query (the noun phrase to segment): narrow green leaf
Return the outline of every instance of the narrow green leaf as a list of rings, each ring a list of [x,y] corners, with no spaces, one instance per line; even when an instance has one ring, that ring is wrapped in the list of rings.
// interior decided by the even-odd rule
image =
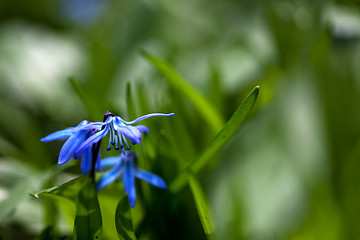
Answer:
[[[216,133],[221,129],[224,124],[220,114],[212,106],[204,96],[203,96],[197,91],[193,88],[179,75],[176,72],[169,64],[162,60],[156,57],[151,55],[144,50],[140,50],[140,52],[152,65],[156,67],[161,74],[180,92],[192,102],[194,106],[197,110],[203,117],[206,122],[208,122],[212,130]]]
[[[143,94],[138,91],[135,91],[135,95],[131,89],[131,84],[129,81],[127,84],[127,90],[126,94],[127,102],[128,118],[129,120],[134,119],[137,117],[135,103],[137,99],[138,101],[136,102],[139,102],[139,94]],[[146,160],[146,158],[143,151],[138,151],[140,152],[136,152],[141,156],[138,160],[138,166],[141,166],[147,169],[149,168],[149,164]],[[142,181],[141,183],[140,183],[143,190],[144,195],[148,197],[145,199],[150,199],[151,190],[149,185]],[[139,88],[135,85],[135,90]],[[145,143],[143,142],[142,146]]]
[[[86,181],[86,177],[85,176],[81,176],[81,177],[76,178],[69,181],[59,186],[55,186],[38,192],[32,193],[28,193],[32,196],[38,199],[40,195],[47,194],[51,194],[64,197],[73,201],[76,201],[77,196],[80,190],[84,185]]]
[[[182,100],[179,95],[175,93],[174,89],[170,89],[168,95],[169,93],[169,105],[174,108],[174,112],[178,112],[182,114],[177,114],[175,118],[170,121],[164,121],[163,128],[169,133],[165,136],[169,139],[169,144],[166,150],[171,153],[177,161],[178,165],[181,170],[185,168],[189,162],[192,160],[196,153],[196,147],[195,141],[192,135],[190,135],[194,132],[188,130],[188,122],[192,119],[187,117],[192,114],[184,105]],[[186,149],[186,151],[183,150]]]
[[[135,107],[134,98],[131,89],[131,83],[129,82],[127,82],[126,91],[126,97],[127,101],[126,103],[127,107],[127,111],[128,117],[129,120],[137,118],[136,117],[136,111]]]
[[[190,187],[193,194],[196,207],[197,211],[206,235],[207,239],[215,239],[214,233],[216,225],[215,218],[211,207],[207,197],[202,188],[198,180],[190,174],[188,178]]]
[[[49,226],[45,228],[35,240],[45,240],[54,239],[58,239],[60,238],[56,236],[53,226]]]
[[[146,113],[151,112],[151,110],[149,104],[148,99],[145,93],[146,91],[143,85],[137,85],[136,90],[137,101],[140,113]],[[146,156],[151,159],[154,159],[156,154],[156,152],[153,144],[151,141],[145,140],[143,143],[143,148],[146,153]],[[141,158],[145,159],[144,154],[142,154],[143,157]],[[148,166],[144,164],[143,166],[145,167]],[[147,136],[148,139],[151,136]]]
[[[83,188],[79,192],[77,201],[76,206],[76,215],[74,225],[74,239],[79,240],[88,240],[93,239],[98,240],[102,238],[102,221],[100,209],[98,200],[97,196],[97,192],[94,183],[88,178]]]
[[[256,86],[245,99],[240,105],[233,115],[227,122],[224,127],[201,154],[185,168],[183,172],[172,182],[169,189],[173,192],[177,192],[185,185],[187,181],[188,173],[190,172],[196,175],[211,159],[230,139],[234,135],[236,131],[242,124],[245,118],[252,108],[256,101],[259,91],[259,86]]]
[[[122,240],[136,240],[136,237],[133,228],[132,217],[129,202],[125,194],[122,199],[119,202],[116,210],[115,219],[116,228],[118,233],[119,238]]]
[[[145,86],[141,84],[138,84],[135,90],[136,92],[137,99],[139,110],[139,112],[144,113],[151,112],[150,109],[151,111],[149,104],[148,98],[146,94],[145,93],[147,92]]]
[[[85,106],[88,113],[92,119],[97,119],[104,114],[102,111],[102,109],[99,104],[94,95],[89,90],[85,85],[78,81],[74,78],[69,78],[69,80],[73,89],[80,99]]]
[[[210,100],[213,107],[217,109],[221,115],[221,110],[223,109],[224,101],[224,93],[221,84],[221,79],[220,74],[217,67],[213,66],[212,65],[211,69],[209,85],[210,89],[210,94],[211,98]]]

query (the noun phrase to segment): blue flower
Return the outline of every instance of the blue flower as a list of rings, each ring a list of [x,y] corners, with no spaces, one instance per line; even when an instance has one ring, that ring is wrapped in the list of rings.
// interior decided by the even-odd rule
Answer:
[[[68,138],[61,149],[58,160],[58,165],[63,164],[69,161],[74,155],[79,146],[94,133],[94,130],[91,128],[84,130],[82,128],[89,125],[88,121],[85,120],[79,123],[76,127],[70,127],[53,133],[41,139],[42,142],[47,142],[55,140],[63,140]],[[81,163],[80,167],[84,175],[91,169],[92,161],[92,150],[93,149],[89,148],[81,154]],[[99,160],[101,156],[97,155],[97,162],[96,167],[100,170]],[[74,157],[75,160],[79,157]]]
[[[132,121],[124,121],[121,117],[117,116],[113,116],[111,113],[107,113],[109,117],[103,122],[96,122],[90,123],[79,128],[82,130],[95,129],[99,131],[90,137],[80,145],[75,154],[75,158],[77,158],[87,149],[92,145],[98,142],[103,138],[110,132],[109,143],[107,150],[111,150],[111,145],[115,146],[116,151],[121,148],[124,154],[125,152],[123,141],[124,141],[129,151],[130,147],[126,140],[125,136],[131,141],[133,145],[140,143],[142,137],[142,133],[150,131],[146,126],[142,125],[132,126],[131,125],[147,118],[157,116],[173,116],[174,113],[167,114],[157,113],[148,114],[138,118]],[[118,146],[120,143],[120,148]]]
[[[136,197],[135,182],[135,177],[145,181],[159,188],[166,189],[167,187],[163,179],[156,175],[142,170],[138,169],[136,165],[136,154],[132,152],[127,152],[114,157],[109,157],[101,160],[100,163],[101,168],[105,168],[110,166],[114,166],[110,171],[105,172],[101,179],[97,182],[96,186],[98,190],[103,188],[122,176],[123,183],[124,189],[128,197],[131,207],[135,206]]]

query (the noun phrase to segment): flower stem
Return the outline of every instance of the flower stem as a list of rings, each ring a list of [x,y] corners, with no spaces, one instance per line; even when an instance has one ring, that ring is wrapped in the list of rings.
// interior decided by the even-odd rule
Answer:
[[[95,175],[96,163],[99,152],[100,147],[101,143],[101,141],[100,139],[97,143],[92,146],[92,164],[90,173],[90,177],[94,183],[96,182],[95,179]],[[109,116],[113,116],[113,114],[111,112],[107,111],[104,116],[103,122],[105,122]],[[101,130],[103,130],[105,127],[105,125],[103,125]]]

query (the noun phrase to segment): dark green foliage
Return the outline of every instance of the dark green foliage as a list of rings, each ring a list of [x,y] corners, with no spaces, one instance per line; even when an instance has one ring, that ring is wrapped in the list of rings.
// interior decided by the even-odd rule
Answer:
[[[321,239],[332,240],[357,239],[360,235],[360,191],[358,186],[360,181],[360,84],[359,5],[353,1],[232,1],[116,1],[43,1],[35,3],[16,0],[2,0],[0,7],[0,238],[5,240],[20,239],[72,239],[78,235],[90,239],[102,230],[102,239],[118,239],[120,234],[139,239],[285,239],[296,240]],[[128,120],[153,112],[176,113],[172,118],[147,119],[140,123],[150,128],[149,134],[144,134],[140,145],[131,146],[138,156],[138,167],[163,177],[168,186],[167,190],[157,189],[143,181],[136,180],[136,207],[130,209],[120,179],[96,194],[85,176],[81,178],[80,161],[72,159],[63,166],[56,165],[63,140],[44,144],[39,139],[52,132],[76,125],[82,120],[101,121],[107,110]],[[106,151],[106,138],[100,148],[102,158],[115,155],[120,151]],[[99,3],[86,22],[84,13],[93,2]],[[65,2],[80,3],[79,9],[74,4],[64,12]],[[69,18],[70,10],[78,11],[80,18]],[[97,173],[97,180],[104,173]]]

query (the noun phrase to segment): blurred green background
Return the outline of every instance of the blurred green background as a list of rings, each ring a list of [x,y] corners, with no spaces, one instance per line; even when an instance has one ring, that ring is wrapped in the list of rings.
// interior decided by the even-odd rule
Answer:
[[[1,0],[0,5],[0,235],[2,239],[33,239],[48,225],[55,225],[58,234],[71,235],[74,207],[63,200],[33,199],[27,193],[60,184],[81,174],[78,162],[72,160],[65,166],[57,166],[57,157],[63,142],[41,143],[40,138],[58,130],[77,125],[81,120],[101,121],[107,109],[128,120],[152,112],[175,112],[175,117],[146,120],[151,133],[144,137],[144,145],[134,147],[135,151],[142,152],[142,169],[159,174],[168,184],[180,170],[206,147],[216,133],[188,99],[172,85],[148,62],[138,52],[139,47],[167,61],[192,86],[204,96],[226,121],[254,86],[261,85],[257,103],[241,128],[212,163],[199,177],[213,208],[217,224],[216,233],[219,239],[328,239],[358,239],[360,235],[360,47],[360,8],[355,1],[214,1],[196,0],[172,1],[160,0],[154,1],[80,0],[44,1]],[[139,239],[205,239],[190,190],[186,188],[175,196],[165,196],[169,201],[157,203],[166,193],[137,182],[138,200],[133,212],[136,232]],[[114,210],[105,206],[117,203],[122,190],[114,184],[99,195],[103,216],[105,239],[114,239],[113,225]]]

